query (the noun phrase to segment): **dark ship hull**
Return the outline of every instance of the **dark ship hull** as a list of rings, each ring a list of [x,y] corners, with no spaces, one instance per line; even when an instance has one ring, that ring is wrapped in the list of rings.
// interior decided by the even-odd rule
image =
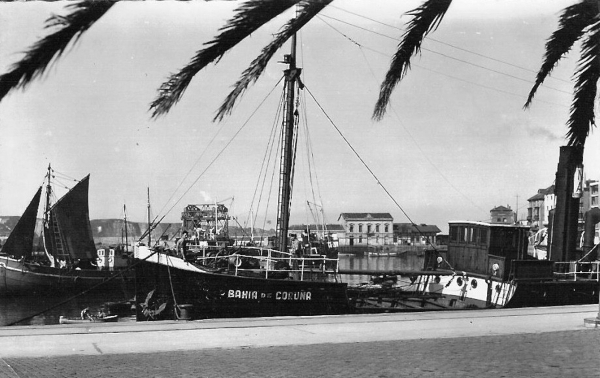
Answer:
[[[286,279],[250,277],[211,272],[200,267],[186,262],[176,257],[156,254],[147,260],[139,260],[135,266],[136,282],[137,320],[176,319],[188,316],[195,319],[210,318],[260,317],[281,316],[292,316],[342,314],[350,312],[347,295],[347,284],[318,281],[305,281]],[[146,298],[145,305],[140,302]],[[162,304],[164,310],[158,311]]]
[[[92,289],[99,291],[111,291],[122,290],[129,293],[134,284],[133,272],[124,270],[120,272],[116,271],[83,269],[81,270],[56,268],[27,263],[5,256],[0,258],[0,295],[37,295],[60,292],[73,294]]]

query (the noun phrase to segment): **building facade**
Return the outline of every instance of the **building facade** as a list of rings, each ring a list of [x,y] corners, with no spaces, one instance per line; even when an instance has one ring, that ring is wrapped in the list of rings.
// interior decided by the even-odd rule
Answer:
[[[394,239],[393,226],[393,217],[388,213],[341,213],[338,219],[340,221],[345,232],[345,240],[340,240],[340,244],[349,245],[374,245],[372,246],[392,244]]]
[[[534,229],[540,229],[546,227],[549,223],[549,216],[550,210],[554,209],[556,205],[556,200],[554,192],[554,185],[544,189],[539,189],[537,194],[529,198],[528,201],[529,204],[528,209],[527,223]]]
[[[556,205],[556,196],[554,192],[554,185],[544,189],[539,189],[537,194],[528,199],[529,204],[527,222],[535,230],[547,227],[550,223],[550,218],[551,210],[555,209]],[[587,211],[594,207],[600,207],[600,181],[594,180],[585,180],[583,187],[583,191],[580,199],[578,219],[578,228],[582,232],[584,224],[584,216]]]
[[[394,231],[394,243],[405,245],[422,245],[437,244],[437,235],[442,231],[435,225],[419,224],[419,225],[411,223],[394,223],[393,227]]]
[[[513,210],[508,206],[497,206],[490,210],[490,219],[491,219],[490,223],[499,224],[511,224],[515,223],[515,214]]]

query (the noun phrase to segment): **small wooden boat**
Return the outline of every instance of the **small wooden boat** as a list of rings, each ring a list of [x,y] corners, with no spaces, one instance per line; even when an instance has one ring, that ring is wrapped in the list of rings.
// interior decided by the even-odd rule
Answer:
[[[84,319],[80,318],[73,318],[62,316],[60,316],[59,321],[60,324],[83,324],[99,322],[118,322],[118,315],[109,315],[111,316],[99,317],[92,317]]]

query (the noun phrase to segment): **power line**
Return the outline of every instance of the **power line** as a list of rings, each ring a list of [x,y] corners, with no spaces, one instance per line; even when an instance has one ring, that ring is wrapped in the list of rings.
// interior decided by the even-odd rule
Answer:
[[[485,85],[472,81],[455,76],[447,74],[443,72],[424,67],[417,64],[411,63],[411,67],[412,66],[438,74],[456,80],[487,89],[506,94],[526,99],[527,96],[493,87]],[[355,40],[348,36],[344,33],[334,27],[326,21],[321,18],[318,18],[323,22],[335,31],[354,44],[360,48],[368,50],[387,57],[391,57],[391,55],[363,45]],[[567,108],[569,107],[564,105],[537,99],[536,102],[546,103],[553,106],[557,106]],[[376,34],[380,34],[375,32],[374,32]]]
[[[526,82],[530,84],[534,84],[534,81],[526,79],[487,67],[458,58],[430,49],[421,46],[421,50],[436,54],[446,58],[479,68],[518,80]],[[316,16],[324,22],[321,17],[323,17],[334,20],[361,30],[387,38],[398,42],[398,38],[390,36],[386,34],[374,31],[337,18],[321,14],[321,15]],[[543,87],[549,89],[559,92],[571,95],[571,92],[541,84]],[[334,29],[356,44],[359,42],[357,42],[338,30]]]
[[[445,42],[436,39],[426,35],[425,39],[462,51],[471,54],[503,64],[526,71],[532,73],[537,74],[537,71],[502,60],[492,57],[470,50]],[[329,5],[328,8],[333,8],[353,15],[379,24],[388,27],[404,32],[405,30],[401,28],[386,23],[363,15],[353,12],[347,10],[333,5]],[[553,79],[565,83],[572,83],[568,80],[554,77],[549,77],[549,79]],[[330,16],[322,15],[328,17]]]

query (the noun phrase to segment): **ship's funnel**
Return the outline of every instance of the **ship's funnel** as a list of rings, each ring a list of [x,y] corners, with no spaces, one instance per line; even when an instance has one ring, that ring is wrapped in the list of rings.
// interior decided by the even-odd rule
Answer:
[[[573,196],[576,192],[575,177],[581,175],[577,168],[581,167],[583,156],[583,148],[578,146],[561,146],[560,153],[555,183],[556,207],[552,221],[550,255],[548,259],[559,262],[568,261],[573,257],[575,248],[577,243],[578,221],[579,205],[580,199]]]

